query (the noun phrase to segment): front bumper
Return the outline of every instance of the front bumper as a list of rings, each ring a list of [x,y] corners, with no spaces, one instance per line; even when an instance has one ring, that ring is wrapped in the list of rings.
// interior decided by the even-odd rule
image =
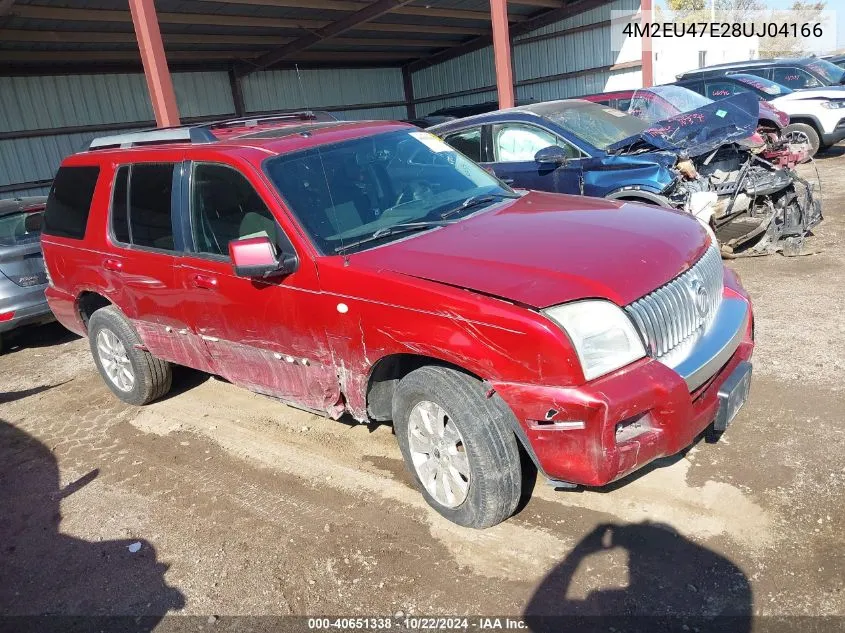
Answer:
[[[826,125],[821,137],[821,142],[826,146],[834,145],[845,138],[845,117],[840,119],[833,125],[829,129]]]
[[[14,312],[14,317],[10,320],[0,322],[0,334],[24,325],[44,323],[54,320],[53,316],[47,303],[45,295],[46,285],[27,287],[21,287],[2,277],[2,288],[0,288],[0,313]]]
[[[493,388],[518,419],[521,434],[537,464],[549,479],[590,486],[601,486],[625,476],[658,458],[677,453],[690,445],[718,416],[720,387],[741,363],[750,359],[753,349],[753,316],[748,298],[727,290],[722,306],[728,306],[724,319],[718,319],[685,361],[673,369],[659,361],[649,358],[579,387],[551,387],[492,381]]]

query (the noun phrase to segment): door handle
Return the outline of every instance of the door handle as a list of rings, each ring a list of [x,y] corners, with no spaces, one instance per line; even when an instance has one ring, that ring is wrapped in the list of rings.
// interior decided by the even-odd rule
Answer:
[[[115,272],[121,272],[123,267],[122,261],[115,259],[108,258],[103,263],[103,267],[107,270]]]
[[[513,178],[501,178],[502,182],[509,186],[513,185],[515,181],[514,180]]]
[[[195,274],[192,279],[194,287],[205,289],[215,289],[217,286],[217,277],[207,276],[209,275]]]

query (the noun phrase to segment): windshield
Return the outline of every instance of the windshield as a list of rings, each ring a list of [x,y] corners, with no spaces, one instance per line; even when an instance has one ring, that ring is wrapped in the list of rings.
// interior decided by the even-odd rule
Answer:
[[[834,64],[824,59],[817,59],[807,64],[807,68],[823,77],[830,84],[838,84],[842,81],[845,70]]]
[[[688,112],[713,102],[709,99],[684,87],[670,85],[637,90],[631,99],[628,113],[647,122],[651,122],[668,118],[680,113]]]
[[[549,107],[532,109],[536,113],[546,117],[578,138],[601,150],[605,150],[614,143],[642,132],[648,127],[646,122],[615,109],[598,104],[584,101],[561,102],[553,109]]]
[[[43,211],[25,212],[16,213],[0,216],[0,246],[15,246],[33,243],[37,243],[40,239],[43,216]]]
[[[480,167],[433,135],[419,130],[401,130],[313,148],[268,159],[264,166],[269,177],[316,246],[323,254],[333,254],[339,250],[350,252],[379,245],[376,241],[350,247],[354,243],[373,236],[396,239],[407,234],[388,229],[411,222],[442,222],[443,216],[474,196],[491,195],[490,204],[500,196],[514,196],[513,192]],[[489,205],[485,203],[468,205],[457,212],[449,214],[454,221]]]
[[[785,86],[764,78],[752,75],[744,74],[736,74],[729,76],[752,88],[762,92],[766,95],[775,97],[790,94],[794,91]]]

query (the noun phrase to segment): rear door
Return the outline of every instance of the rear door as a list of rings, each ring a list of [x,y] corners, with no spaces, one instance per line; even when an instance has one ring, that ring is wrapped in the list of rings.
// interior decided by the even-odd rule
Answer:
[[[115,302],[132,322],[149,352],[160,358],[206,371],[212,370],[202,342],[192,336],[182,316],[182,289],[178,286],[175,270],[185,248],[184,234],[178,221],[181,202],[181,183],[182,162],[141,162],[117,166],[114,177],[107,238],[114,248],[102,256],[101,266]]]
[[[229,242],[240,238],[266,236],[284,253],[296,252],[271,209],[274,199],[254,173],[252,182],[235,164],[196,162],[191,165],[183,214],[187,220],[189,253],[178,263],[177,272],[181,306],[192,333],[204,342],[215,372],[236,384],[305,407],[323,412],[331,411],[339,398],[339,385],[318,306],[319,289],[314,261],[301,255],[299,269],[288,276],[263,280],[235,276],[229,257]]]
[[[492,144],[493,161],[491,165],[496,175],[506,182],[520,188],[561,193],[580,194],[581,151],[551,132],[531,124],[519,122],[496,123],[492,128]],[[565,150],[569,160],[565,165],[546,165],[537,163],[534,158],[538,150],[555,145]]]

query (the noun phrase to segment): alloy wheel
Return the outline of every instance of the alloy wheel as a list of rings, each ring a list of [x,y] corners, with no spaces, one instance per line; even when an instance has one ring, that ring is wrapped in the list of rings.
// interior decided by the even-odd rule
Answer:
[[[110,329],[102,328],[97,335],[97,353],[102,366],[109,380],[121,391],[128,392],[133,389],[135,382],[135,376],[133,368],[124,346],[120,340]]]
[[[409,444],[412,461],[417,475],[428,493],[440,504],[449,508],[457,508],[467,499],[470,485],[470,465],[464,442],[460,432],[448,413],[439,405],[433,402],[424,400],[416,404],[410,412],[408,428]]]

